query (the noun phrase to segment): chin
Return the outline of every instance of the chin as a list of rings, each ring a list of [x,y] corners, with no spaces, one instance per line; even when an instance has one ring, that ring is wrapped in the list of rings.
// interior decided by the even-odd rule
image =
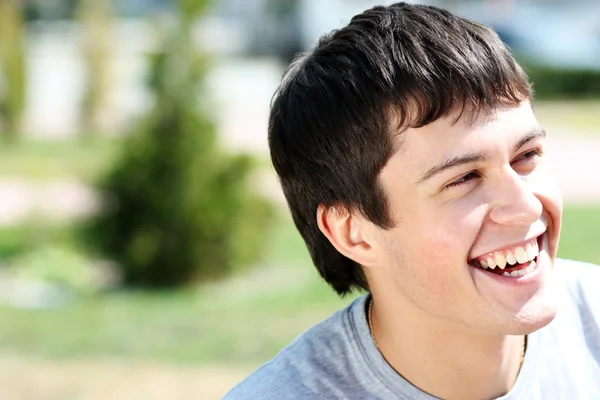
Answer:
[[[532,299],[533,303],[526,304],[515,317],[513,321],[513,325],[510,330],[509,334],[517,335],[530,334],[546,326],[553,321],[557,313],[557,306],[556,301],[553,297],[549,299]]]

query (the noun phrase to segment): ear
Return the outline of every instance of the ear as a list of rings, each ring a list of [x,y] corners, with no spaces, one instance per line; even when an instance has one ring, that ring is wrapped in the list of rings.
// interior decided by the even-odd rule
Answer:
[[[317,213],[317,220],[319,228],[331,243],[341,254],[366,267],[376,264],[375,252],[366,230],[368,221],[361,217],[353,214],[346,207],[340,206],[334,206],[328,208],[321,204],[318,208]]]

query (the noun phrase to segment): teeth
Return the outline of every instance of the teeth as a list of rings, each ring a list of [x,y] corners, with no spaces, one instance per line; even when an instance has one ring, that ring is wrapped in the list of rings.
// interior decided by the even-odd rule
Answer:
[[[522,264],[528,261],[528,257],[526,251],[521,247],[517,247],[515,250],[515,258],[517,259],[518,263]]]
[[[527,247],[526,252],[527,250],[527,258],[528,256],[530,261],[537,257],[540,252],[538,249],[537,242],[537,241],[533,243],[535,244],[528,244]]]
[[[513,266],[517,263],[522,264],[532,261],[539,255],[539,250],[537,241],[533,241],[525,246],[516,247],[513,252],[507,250],[506,255],[497,252],[494,256],[490,256],[483,260],[478,261],[482,269],[493,269],[497,267],[503,270],[507,267]]]
[[[508,271],[504,271],[503,276],[517,278],[515,277],[520,277],[528,274],[534,271],[534,265],[532,262],[529,266],[523,269],[513,271],[509,273]]]
[[[528,244],[527,245],[525,251],[526,251],[527,257],[529,261],[533,260],[536,256],[535,251],[532,244],[530,243]]]
[[[512,252],[508,251],[506,257],[507,263],[511,265],[515,265],[517,261],[515,256]]]
[[[506,260],[504,256],[500,254],[496,254],[495,259],[494,257],[495,262],[500,269],[504,269],[506,265]]]

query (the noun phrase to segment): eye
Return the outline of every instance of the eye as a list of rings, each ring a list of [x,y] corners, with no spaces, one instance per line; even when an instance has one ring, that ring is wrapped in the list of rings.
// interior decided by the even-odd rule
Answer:
[[[542,156],[543,152],[541,149],[536,148],[528,151],[522,154],[515,159],[511,164],[517,163],[520,162],[529,162],[534,161]]]
[[[478,175],[477,173],[472,171],[458,179],[449,184],[444,187],[444,190],[459,186],[479,177],[479,173]]]

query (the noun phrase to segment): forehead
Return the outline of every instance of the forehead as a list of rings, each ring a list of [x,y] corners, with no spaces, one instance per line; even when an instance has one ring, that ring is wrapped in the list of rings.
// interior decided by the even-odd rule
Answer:
[[[490,114],[478,116],[474,121],[467,115],[460,118],[455,114],[448,115],[420,128],[410,128],[399,134],[394,138],[395,146],[398,150],[392,158],[402,159],[410,166],[420,161],[429,163],[466,152],[492,151],[496,149],[514,145],[524,134],[539,127],[530,103],[526,101],[515,107],[497,110]]]

